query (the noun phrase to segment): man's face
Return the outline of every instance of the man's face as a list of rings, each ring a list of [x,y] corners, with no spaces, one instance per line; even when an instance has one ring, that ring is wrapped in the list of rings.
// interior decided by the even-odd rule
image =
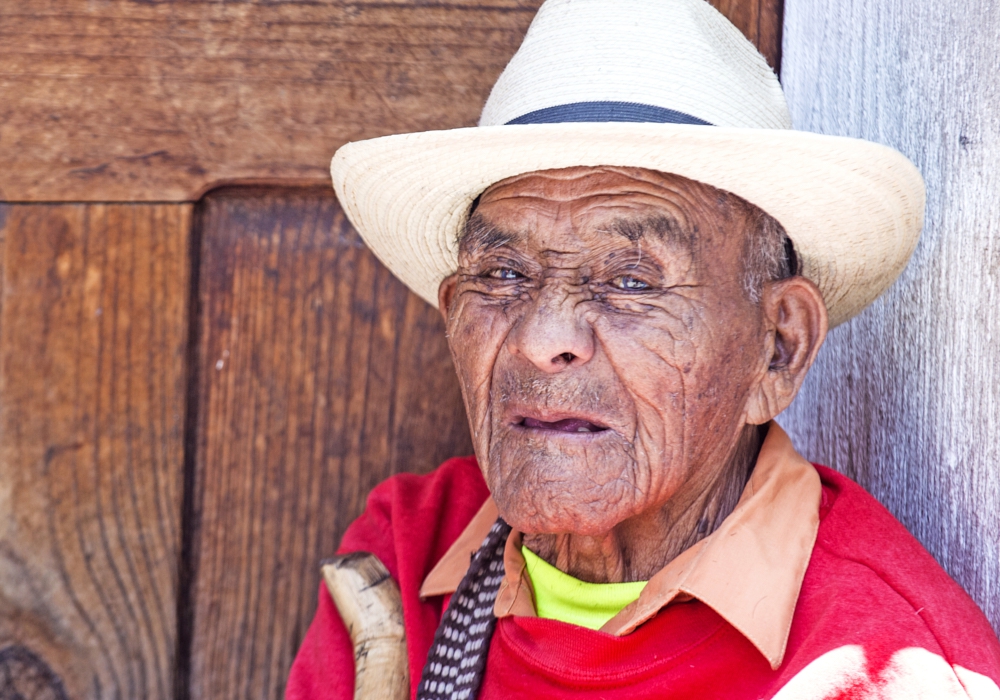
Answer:
[[[474,444],[490,489],[502,515],[516,528],[527,533],[603,534],[631,517],[656,509],[682,492],[698,492],[717,478],[747,421],[746,398],[769,366],[761,312],[743,290],[744,209],[726,206],[723,193],[687,179],[638,169],[576,168],[518,176],[496,184],[483,194],[476,212],[479,221],[461,241],[458,272],[442,285],[449,339],[472,425]]]

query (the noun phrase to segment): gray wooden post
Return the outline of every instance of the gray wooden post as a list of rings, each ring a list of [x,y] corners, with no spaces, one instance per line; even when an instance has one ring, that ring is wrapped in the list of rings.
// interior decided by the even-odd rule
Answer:
[[[860,482],[896,515],[982,607],[996,629],[1000,629],[1000,3],[990,0],[786,0],[782,76],[796,129],[865,138],[893,146],[908,156],[922,171],[928,187],[927,217],[922,239],[910,265],[893,288],[868,311],[831,334],[798,400],[779,420],[790,432],[798,447],[809,459],[829,464]]]

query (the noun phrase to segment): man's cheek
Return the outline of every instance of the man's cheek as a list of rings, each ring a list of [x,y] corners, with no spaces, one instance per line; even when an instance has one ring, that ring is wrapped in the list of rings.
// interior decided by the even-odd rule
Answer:
[[[648,351],[635,352],[633,364],[622,362],[618,373],[622,384],[626,389],[635,407],[637,422],[643,429],[646,437],[655,436],[661,439],[681,431],[695,384],[688,373],[669,358],[665,358]],[[637,430],[637,437],[642,435]]]
[[[449,325],[449,342],[461,388],[464,396],[474,444],[477,453],[485,462],[491,431],[491,386],[498,355],[503,349],[503,339],[506,333],[504,324],[472,306],[462,304],[456,310]]]
[[[482,371],[484,366],[491,366],[495,359],[498,339],[494,330],[498,327],[488,313],[474,305],[460,300],[450,317],[447,330],[449,341],[458,371],[473,374]]]
[[[687,432],[692,428],[690,415],[692,396],[697,391],[695,378],[672,360],[648,351],[636,354],[640,360],[633,366],[625,365],[620,375],[635,407],[635,433],[630,438],[636,463],[641,466],[639,471],[647,476],[649,482],[644,486],[652,494],[661,494],[676,488],[676,482],[683,480],[691,457]]]

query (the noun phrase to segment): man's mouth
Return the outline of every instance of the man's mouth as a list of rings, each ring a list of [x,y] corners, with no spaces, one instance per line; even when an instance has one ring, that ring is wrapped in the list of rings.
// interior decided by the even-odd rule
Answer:
[[[567,418],[550,422],[529,417],[525,417],[517,424],[523,427],[538,430],[543,430],[566,433],[594,433],[608,430],[608,428],[580,418]]]

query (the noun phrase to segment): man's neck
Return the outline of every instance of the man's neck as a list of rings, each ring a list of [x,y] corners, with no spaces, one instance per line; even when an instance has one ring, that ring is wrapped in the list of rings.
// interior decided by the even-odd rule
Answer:
[[[609,532],[598,536],[567,534],[524,534],[524,545],[558,569],[580,580],[597,583],[613,583],[647,580],[680,554],[714,531],[735,508],[756,462],[766,431],[765,426],[747,426],[728,456],[726,469],[721,470],[714,483],[693,493],[679,493],[653,512],[642,513],[619,524]]]

